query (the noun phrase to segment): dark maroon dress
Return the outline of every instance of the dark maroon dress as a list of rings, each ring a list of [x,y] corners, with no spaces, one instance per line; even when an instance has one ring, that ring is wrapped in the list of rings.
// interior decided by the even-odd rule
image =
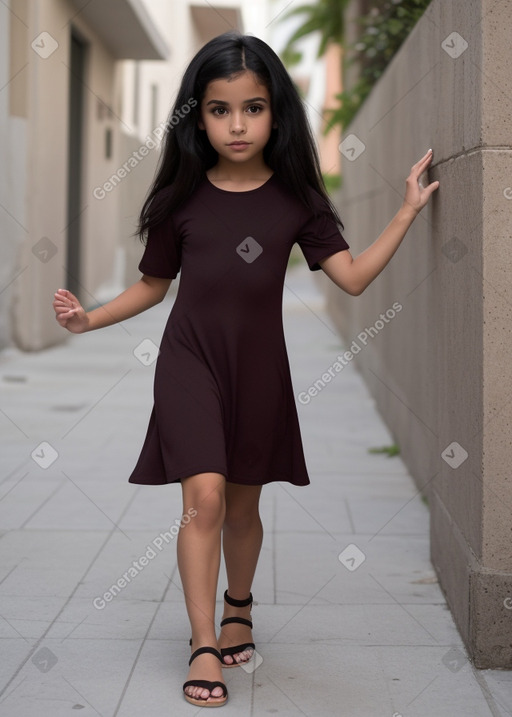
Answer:
[[[324,199],[314,192],[314,200],[323,214],[316,216],[274,175],[257,189],[242,192],[222,191],[205,178],[189,199],[167,219],[148,233],[147,245],[138,269],[145,275],[173,279],[181,269],[179,289],[163,335],[154,379],[154,405],[141,454],[128,482],[151,485],[176,482],[185,477],[202,472],[219,472],[230,482],[256,486],[275,481],[287,481],[298,486],[310,483],[306,468],[282,324],[282,294],[288,259],[293,243],[298,242],[311,270],[319,269],[318,261],[348,247]]]

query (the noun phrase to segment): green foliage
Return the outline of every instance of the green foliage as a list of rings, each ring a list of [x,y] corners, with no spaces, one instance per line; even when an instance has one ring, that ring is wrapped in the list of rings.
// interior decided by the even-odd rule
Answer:
[[[330,194],[340,188],[342,184],[342,179],[340,174],[322,174],[324,184],[328,193]]]
[[[392,457],[399,454],[400,450],[397,444],[394,444],[390,446],[384,446],[377,448],[369,448],[367,452],[375,454],[380,453],[385,453],[388,457]]]
[[[399,48],[432,0],[374,0],[373,7],[368,14],[358,19],[363,29],[358,41],[354,46],[347,48],[352,56],[351,62],[359,62],[361,69],[361,74],[355,86],[337,95],[340,105],[329,112],[325,134],[335,125],[347,126],[351,121]],[[302,5],[283,16],[305,15],[305,22],[292,34],[282,55],[286,65],[290,66],[301,60],[301,53],[296,50],[296,41],[314,32],[320,32],[319,57],[325,53],[329,42],[343,44],[344,28],[344,12],[350,0],[318,0],[317,5]]]
[[[361,74],[355,86],[337,95],[341,105],[330,113],[328,128],[338,124],[345,127],[350,123],[377,81],[384,72],[387,66],[432,0],[384,0],[379,3],[365,16],[358,19],[363,29],[358,41],[350,50],[353,52],[352,62],[360,62]]]
[[[302,59],[302,53],[296,50],[296,43],[302,38],[314,32],[320,32],[320,41],[317,56],[321,57],[326,51],[329,42],[342,43],[344,32],[344,11],[350,0],[319,0],[315,5],[302,5],[285,14],[282,20],[299,15],[304,15],[305,19],[303,23],[291,36],[281,55],[287,67],[297,63]]]
[[[289,256],[287,267],[291,268],[298,265],[302,265],[304,262],[304,258],[297,244],[292,247],[292,250]]]
[[[302,57],[302,53],[291,48],[292,47],[287,46],[280,54],[281,59],[287,68],[297,64],[301,61]]]

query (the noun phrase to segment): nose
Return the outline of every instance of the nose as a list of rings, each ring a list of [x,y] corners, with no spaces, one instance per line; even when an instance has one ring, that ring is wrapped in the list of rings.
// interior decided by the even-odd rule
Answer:
[[[231,124],[230,129],[231,133],[236,134],[240,134],[245,133],[246,129],[245,124],[245,120],[244,116],[242,112],[233,112],[231,116]]]

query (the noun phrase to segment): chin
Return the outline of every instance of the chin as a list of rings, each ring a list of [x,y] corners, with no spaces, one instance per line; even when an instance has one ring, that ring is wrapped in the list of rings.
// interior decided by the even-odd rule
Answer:
[[[257,153],[251,152],[251,154],[243,153],[235,153],[231,154],[225,153],[221,153],[217,153],[225,160],[236,163],[241,163],[246,162],[253,159]]]

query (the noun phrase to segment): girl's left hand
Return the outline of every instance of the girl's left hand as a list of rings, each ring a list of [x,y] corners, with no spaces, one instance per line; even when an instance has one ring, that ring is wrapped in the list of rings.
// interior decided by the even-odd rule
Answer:
[[[413,209],[416,214],[420,212],[427,203],[431,195],[439,186],[439,181],[434,181],[424,188],[419,180],[420,176],[426,171],[432,160],[433,156],[432,150],[429,150],[411,169],[411,171],[406,181],[406,191],[403,203],[403,207],[409,209]]]

